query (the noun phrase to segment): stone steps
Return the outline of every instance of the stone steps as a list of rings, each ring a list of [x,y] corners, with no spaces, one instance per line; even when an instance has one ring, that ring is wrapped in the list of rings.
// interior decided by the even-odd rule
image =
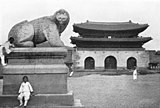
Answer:
[[[36,95],[31,97],[30,101],[28,103],[28,107],[26,108],[83,108],[83,107],[80,102],[80,100],[74,100],[73,95],[73,94],[74,93],[70,92],[66,94],[36,94]],[[0,98],[0,108],[12,108],[16,107],[15,108],[19,105],[19,101],[17,99],[17,95],[1,95]]]
[[[86,108],[83,106],[47,106],[43,105],[45,106],[27,106],[27,108]],[[7,107],[9,106],[5,107],[0,107],[1,108],[24,108],[22,107],[17,106],[11,107]]]

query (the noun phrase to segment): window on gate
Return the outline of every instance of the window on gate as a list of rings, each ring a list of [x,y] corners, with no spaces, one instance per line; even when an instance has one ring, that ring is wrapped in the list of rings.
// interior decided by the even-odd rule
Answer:
[[[85,66],[85,69],[95,69],[95,60],[91,57],[87,57],[85,60],[84,66],[85,64],[84,68]]]
[[[131,57],[127,59],[127,69],[134,69],[135,66],[137,66],[137,62],[136,58],[132,57]]]

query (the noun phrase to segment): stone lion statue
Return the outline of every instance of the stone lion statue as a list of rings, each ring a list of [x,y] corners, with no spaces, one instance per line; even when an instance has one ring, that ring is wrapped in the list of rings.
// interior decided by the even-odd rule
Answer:
[[[61,34],[65,29],[69,22],[70,17],[69,16],[68,12],[63,9],[59,9],[61,10],[56,11],[54,15],[50,16],[48,16],[36,19],[31,21],[27,21],[27,20],[21,22],[13,26],[10,31],[8,35],[8,38],[13,37],[14,39],[14,43],[15,47],[36,47],[37,44],[40,44],[44,42],[48,41],[49,45],[52,47],[59,47],[64,46],[64,45],[60,38]]]

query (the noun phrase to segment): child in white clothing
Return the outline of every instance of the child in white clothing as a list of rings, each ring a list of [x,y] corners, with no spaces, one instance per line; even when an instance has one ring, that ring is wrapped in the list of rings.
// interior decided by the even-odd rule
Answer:
[[[28,77],[26,76],[23,77],[23,82],[21,84],[19,91],[20,94],[18,96],[18,100],[20,101],[20,105],[18,106],[22,106],[23,104],[23,97],[24,99],[24,107],[26,107],[29,99],[30,99],[30,96],[32,92],[33,94],[33,89],[31,85],[28,81]]]
[[[10,47],[14,47],[13,42],[14,42],[14,38],[10,37],[8,41],[7,41],[3,44],[0,46],[0,52],[1,64],[4,66],[8,65],[5,63],[5,55],[11,53]]]

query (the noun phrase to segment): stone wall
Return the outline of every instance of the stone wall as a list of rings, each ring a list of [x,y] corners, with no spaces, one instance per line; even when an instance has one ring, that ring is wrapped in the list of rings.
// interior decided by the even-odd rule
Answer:
[[[106,57],[111,56],[115,57],[117,61],[117,69],[126,69],[127,67],[127,59],[131,57],[134,57],[137,61],[137,66],[140,68],[146,68],[148,67],[149,59],[149,53],[143,49],[142,48],[140,49],[120,49],[114,48],[110,49],[104,48],[106,49],[86,49],[88,48],[84,49],[85,48],[81,49],[77,49],[77,54],[79,55],[80,59],[76,61],[75,66],[78,69],[84,69],[84,62],[87,57],[91,57],[94,58],[95,62],[95,69],[104,69],[104,62],[106,58]]]
[[[160,54],[158,53],[159,51],[156,52],[155,50],[148,50],[150,62],[152,63],[153,62],[159,62],[160,64]]]

